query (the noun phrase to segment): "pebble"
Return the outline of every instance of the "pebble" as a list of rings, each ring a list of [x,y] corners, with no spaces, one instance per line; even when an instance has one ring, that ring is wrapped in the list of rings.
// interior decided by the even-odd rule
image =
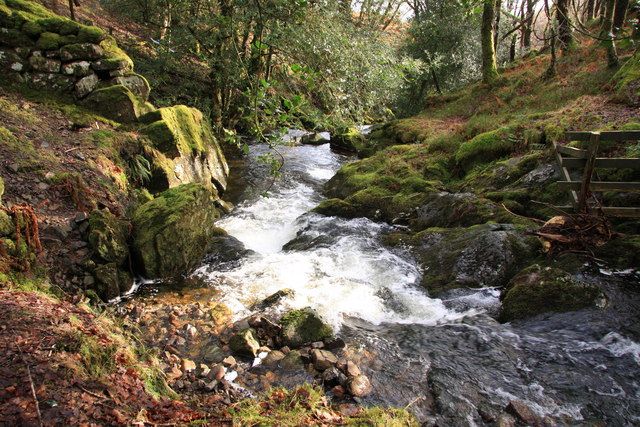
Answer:
[[[361,371],[357,365],[353,362],[352,361],[348,361],[346,365],[345,373],[350,377],[356,377],[360,375],[361,375]]]
[[[225,377],[226,370],[223,366],[218,364],[212,367],[209,373],[209,378],[219,381],[220,380]]]
[[[183,372],[191,372],[195,370],[196,369],[196,365],[195,362],[189,359],[182,359],[182,368]]]
[[[353,378],[349,381],[348,386],[350,394],[356,397],[364,397],[370,394],[372,390],[372,386],[369,379],[364,375],[360,375]]]
[[[229,357],[224,358],[222,362],[225,366],[232,368],[237,365],[236,359],[232,356],[227,356]]]
[[[323,371],[334,366],[338,360],[336,356],[332,352],[325,350],[315,349],[311,351],[311,359],[316,370]]]

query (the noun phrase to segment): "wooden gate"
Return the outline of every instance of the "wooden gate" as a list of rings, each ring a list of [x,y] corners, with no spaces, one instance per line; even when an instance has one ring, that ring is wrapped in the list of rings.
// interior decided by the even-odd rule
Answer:
[[[640,158],[611,158],[597,157],[600,141],[640,141],[640,131],[610,131],[608,132],[566,132],[565,141],[580,141],[587,142],[587,149],[581,149],[560,145],[554,142],[555,153],[561,176],[563,180],[558,182],[560,186],[567,189],[570,193],[572,206],[563,208],[572,208],[582,213],[586,213],[591,209],[601,209],[607,216],[622,217],[640,217],[640,207],[608,207],[588,203],[593,192],[605,191],[635,192],[640,191],[640,182],[615,182],[593,181],[594,169],[640,169]],[[573,168],[582,170],[582,180],[572,180],[570,172]]]

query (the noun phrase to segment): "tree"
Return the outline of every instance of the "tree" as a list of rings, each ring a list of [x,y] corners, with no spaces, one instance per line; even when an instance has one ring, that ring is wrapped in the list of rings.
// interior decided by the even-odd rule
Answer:
[[[613,33],[618,34],[624,26],[626,20],[627,12],[629,5],[629,0],[617,0],[616,3],[613,21]]]
[[[569,14],[569,0],[557,0],[556,11],[557,9],[556,15],[558,23],[558,38],[564,51],[572,49],[575,44],[572,31],[572,23]]]
[[[492,83],[499,77],[494,40],[495,0],[483,0],[483,7],[481,31],[482,61],[482,75],[484,83]]]
[[[613,29],[613,21],[615,13],[616,0],[603,0],[603,3],[606,3],[606,8],[602,23],[602,30],[600,35],[601,39],[604,39],[603,43],[607,52],[608,66],[613,68],[619,66],[619,60],[615,43],[615,35]]]

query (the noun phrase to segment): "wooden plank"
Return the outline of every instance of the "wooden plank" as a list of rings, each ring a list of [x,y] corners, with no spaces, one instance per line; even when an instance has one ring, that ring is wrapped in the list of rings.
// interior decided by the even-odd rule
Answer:
[[[640,191],[640,182],[609,182],[591,181],[589,186],[590,190],[595,191]],[[577,190],[581,188],[582,183],[575,181],[558,181],[558,184],[562,187]]]
[[[589,143],[588,157],[583,172],[582,183],[578,197],[578,207],[580,212],[588,212],[587,200],[590,195],[590,184],[592,177],[600,141],[600,134],[594,131],[591,135]]]
[[[554,150],[559,171],[559,172],[566,182],[572,182],[570,174],[567,168],[563,166],[563,158],[561,154],[558,150],[558,145],[555,141],[553,142]],[[572,189],[569,190],[570,194],[571,200],[572,205],[576,206],[578,201],[578,196],[576,191]]]
[[[596,158],[595,164],[595,168],[610,169],[616,168],[623,169],[640,169],[640,158]],[[583,168],[586,164],[586,159],[570,158],[563,158],[562,163],[563,166],[569,168]]]
[[[640,207],[602,207],[601,209],[606,215],[614,217],[618,217],[633,218],[640,217]],[[558,210],[563,211],[569,212],[575,208],[572,206],[555,206]],[[599,208],[593,207],[595,209]]]
[[[571,147],[560,145],[556,145],[556,150],[562,154],[564,154],[575,158],[579,158],[586,159],[588,156],[588,151]]]
[[[602,131],[604,132],[599,132],[601,136],[600,141],[629,141],[640,140],[640,131]],[[565,133],[565,141],[590,141],[591,135],[594,132],[574,131],[570,131]]]

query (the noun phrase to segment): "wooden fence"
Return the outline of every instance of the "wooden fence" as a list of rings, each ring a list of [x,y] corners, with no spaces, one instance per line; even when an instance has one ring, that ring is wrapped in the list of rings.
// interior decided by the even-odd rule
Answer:
[[[594,169],[640,169],[640,158],[613,158],[597,157],[599,146],[602,141],[640,141],[640,131],[611,131],[609,132],[566,132],[565,141],[578,141],[587,142],[587,149],[579,149],[554,143],[555,153],[562,179],[558,184],[569,191],[572,205],[568,208],[573,208],[580,212],[584,213],[595,207],[589,204],[589,199],[593,192],[605,191],[635,192],[640,190],[640,182],[615,182],[593,181]],[[607,216],[622,217],[640,217],[640,207],[607,207],[598,205],[597,208],[602,210]],[[570,172],[571,169],[582,169],[582,175],[581,180],[572,180]]]

